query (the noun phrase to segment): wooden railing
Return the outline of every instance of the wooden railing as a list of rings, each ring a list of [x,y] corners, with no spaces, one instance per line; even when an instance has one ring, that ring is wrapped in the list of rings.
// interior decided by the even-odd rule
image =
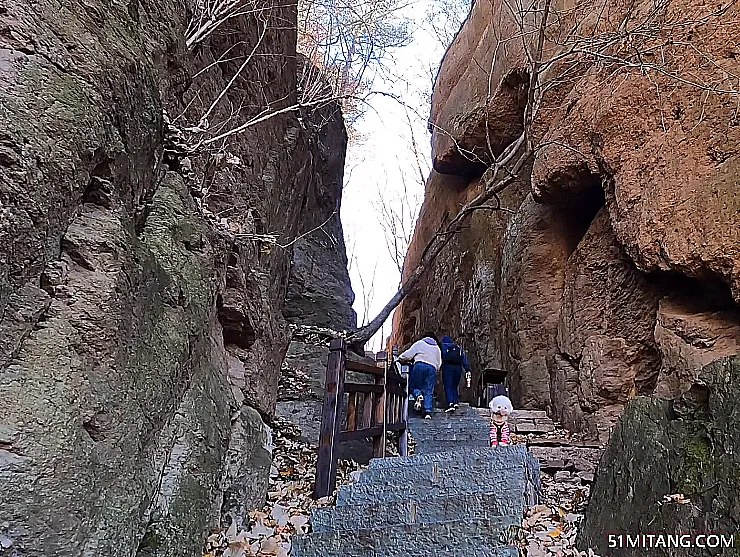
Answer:
[[[338,449],[341,442],[372,438],[374,457],[379,458],[385,457],[386,432],[399,431],[399,454],[406,457],[408,444],[407,422],[408,412],[408,400],[407,379],[390,368],[387,354],[383,352],[375,355],[373,363],[352,360],[348,357],[346,344],[341,338],[331,342],[327,368],[314,497],[319,498],[327,496],[334,492],[336,484]],[[368,383],[346,381],[348,371],[370,379]]]

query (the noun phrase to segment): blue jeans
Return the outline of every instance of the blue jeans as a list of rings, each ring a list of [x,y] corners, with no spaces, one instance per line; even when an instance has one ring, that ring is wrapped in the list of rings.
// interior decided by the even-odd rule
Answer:
[[[423,408],[425,412],[432,413],[433,409],[433,395],[436,382],[436,370],[434,366],[423,362],[415,362],[409,376],[409,392],[414,399],[423,394]]]
[[[445,394],[448,406],[451,406],[459,403],[459,395],[458,388],[462,374],[462,365],[443,365],[442,368],[442,375],[444,386]]]

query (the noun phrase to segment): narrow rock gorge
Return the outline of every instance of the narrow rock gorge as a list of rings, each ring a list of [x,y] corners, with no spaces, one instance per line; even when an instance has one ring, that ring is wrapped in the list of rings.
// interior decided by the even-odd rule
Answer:
[[[272,427],[277,417],[294,421],[309,444],[317,438],[328,340],[356,327],[340,211],[347,136],[339,102],[314,102],[328,87],[297,50],[297,5],[264,0],[217,22],[202,1],[5,0],[0,10],[0,557],[199,557],[209,528],[233,523],[249,531],[249,513],[265,504],[272,464]],[[597,471],[580,543],[609,555],[607,533],[653,530],[722,531],[737,529],[740,371],[740,125],[739,80],[740,8],[733,2],[590,0],[580,4],[551,0],[522,16],[508,2],[474,0],[470,14],[443,58],[434,87],[430,120],[432,169],[404,269],[404,279],[412,276],[430,241],[486,188],[506,148],[520,138],[532,150],[507,187],[471,214],[395,312],[392,345],[406,346],[428,328],[454,337],[469,353],[476,380],[485,368],[504,368],[516,408],[543,411],[580,437],[609,444]],[[360,443],[344,446],[357,458],[364,449]],[[306,391],[289,391],[293,375]],[[692,505],[673,505],[679,493]]]
[[[209,34],[192,35],[201,3],[144,0],[125,3],[71,0],[62,2],[9,0],[0,7],[0,455],[0,532],[3,555],[25,556],[200,556],[207,528],[233,520],[242,525],[249,511],[263,505],[271,461],[270,421],[275,411],[279,373],[290,339],[289,321],[351,329],[355,325],[339,215],[346,134],[338,105],[280,113],[297,100],[310,70],[296,55],[296,6],[266,1],[258,18],[251,12],[227,19]],[[214,137],[266,113],[276,114],[261,124],[216,141]]]

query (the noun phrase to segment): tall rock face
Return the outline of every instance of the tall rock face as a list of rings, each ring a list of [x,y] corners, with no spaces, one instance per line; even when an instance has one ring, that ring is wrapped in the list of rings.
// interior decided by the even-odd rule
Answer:
[[[295,181],[305,184],[307,189],[302,210],[301,228],[293,246],[289,280],[283,315],[290,323],[348,331],[356,328],[356,314],[352,308],[354,297],[348,271],[348,263],[340,214],[347,135],[338,105],[332,104],[314,112],[306,124],[313,130],[305,155],[301,158],[305,161],[298,171]]]
[[[337,107],[331,106],[315,112],[308,124],[315,129],[310,154],[297,178],[307,182],[309,190],[305,200],[304,219],[294,246],[286,299],[283,314],[291,326],[293,333],[284,362],[276,412],[280,416],[300,426],[304,440],[318,445],[320,430],[329,342],[338,331],[348,331],[356,328],[356,315],[352,307],[354,297],[348,272],[348,264],[341,222],[339,216],[343,179],[347,135],[342,119],[334,117]]]
[[[306,441],[318,444],[329,342],[337,331],[348,331],[356,328],[356,315],[352,307],[354,297],[348,272],[347,259],[341,222],[339,217],[347,136],[342,119],[334,117],[337,107],[330,106],[316,112],[308,124],[315,129],[310,154],[298,177],[309,185],[302,227],[293,247],[289,281],[283,314],[292,327],[293,333],[283,365],[282,389],[278,392],[277,414],[298,424]]]
[[[705,367],[692,388],[673,401],[641,396],[630,403],[621,417],[610,446],[603,456],[582,528],[580,543],[602,554],[624,557],[649,553],[666,556],[737,555],[737,526],[740,516],[738,497],[740,490],[740,430],[736,424],[740,417],[737,402],[740,392],[740,358],[736,356],[718,360]],[[662,546],[654,541],[652,546],[636,548],[626,537],[652,533],[689,534],[679,545],[667,545],[664,537]],[[701,533],[725,535],[724,539],[708,539],[709,548],[696,547],[696,535]],[[664,498],[679,493],[690,500],[689,505],[666,502]]]
[[[558,1],[551,2],[552,18],[543,42],[543,60],[561,60],[549,66],[543,78],[550,86],[531,128],[539,147],[516,181],[495,200],[503,210],[476,211],[427,272],[419,288],[404,301],[394,316],[394,344],[406,345],[428,328],[460,340],[471,356],[476,374],[487,367],[507,369],[514,404],[521,407],[545,409],[572,428],[605,440],[626,402],[637,395],[659,394],[675,398],[688,390],[706,363],[740,352],[738,318],[740,253],[739,132],[729,69],[734,67],[740,31],[733,23],[738,7],[718,11],[681,0],[665,6],[657,17],[652,3],[596,0],[575,6]],[[537,33],[523,33],[508,3],[475,2],[470,15],[444,57],[434,88],[431,117],[433,166],[403,274],[410,275],[436,231],[482,189],[481,177],[494,158],[522,133],[529,86],[529,53],[537,42]],[[624,50],[610,50],[608,37],[616,36],[626,21],[650,21],[655,17],[654,33],[629,35],[634,52],[652,51],[652,42],[671,37],[659,65],[640,71],[626,64]],[[594,53],[594,58],[559,58],[574,31]],[[537,10],[526,15],[524,25],[536,28]],[[674,22],[713,21],[707,26],[678,25]],[[703,83],[717,83],[715,94],[699,87]]]
[[[99,555],[145,557],[200,555],[206,529],[229,518],[241,522],[264,500],[271,458],[269,421],[274,412],[280,368],[290,335],[283,313],[296,237],[315,228],[314,198],[339,194],[335,187],[319,194],[310,183],[328,149],[344,149],[341,118],[335,106],[322,115],[285,113],[236,134],[186,149],[249,120],[269,107],[276,110],[296,101],[295,6],[266,3],[265,17],[234,16],[188,50],[184,39],[195,7],[173,0],[117,4],[72,0],[30,3],[12,0],[0,8],[0,300],[0,531],[5,552],[19,557]],[[336,219],[330,232],[341,239],[341,227]],[[339,134],[334,143],[320,137]]]

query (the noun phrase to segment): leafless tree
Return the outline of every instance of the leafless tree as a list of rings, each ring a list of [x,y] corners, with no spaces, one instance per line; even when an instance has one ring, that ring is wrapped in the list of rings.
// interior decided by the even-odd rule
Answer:
[[[506,38],[494,37],[498,42],[489,69],[488,102],[494,91],[493,69],[498,57],[503,55],[503,46],[519,41],[526,57],[527,96],[522,118],[522,133],[499,152],[494,151],[490,136],[486,153],[473,152],[458,145],[460,154],[489,167],[481,178],[482,186],[479,194],[461,207],[458,213],[444,221],[425,247],[417,264],[406,272],[400,288],[373,320],[347,339],[356,346],[362,345],[375,334],[408,293],[416,288],[421,278],[452,238],[462,230],[468,218],[476,211],[503,211],[498,195],[514,183],[526,183],[528,178],[520,173],[539,150],[548,145],[538,126],[543,99],[550,94],[553,98],[591,71],[603,77],[595,81],[595,86],[622,73],[636,72],[650,80],[657,87],[686,86],[705,95],[727,96],[738,104],[740,78],[727,64],[723,64],[703,48],[703,44],[690,41],[697,27],[706,26],[710,29],[731,28],[738,25],[738,20],[727,16],[736,0],[699,15],[690,11],[690,17],[681,17],[680,10],[674,10],[673,0],[659,0],[627,4],[619,21],[606,21],[607,1],[581,2],[566,9],[554,10],[552,0],[503,0],[519,31]],[[679,70],[682,51],[699,61],[700,69]],[[437,128],[438,134],[447,132]]]
[[[396,267],[400,277],[403,271],[404,260],[413,236],[414,228],[420,200],[420,196],[414,192],[415,188],[410,188],[404,170],[399,168],[398,178],[401,186],[392,198],[380,190],[372,204],[383,232],[388,254]]]
[[[298,35],[298,49],[316,67],[321,69],[335,94],[343,98],[343,111],[348,128],[352,130],[354,122],[363,111],[363,103],[357,100],[371,89],[374,70],[383,63],[391,50],[405,45],[410,41],[409,21],[403,14],[409,0],[299,0]]]
[[[202,73],[236,60],[241,62],[223,89],[203,112],[197,122],[183,127],[190,135],[191,149],[216,148],[229,138],[281,115],[317,108],[340,101],[349,130],[372,94],[372,75],[375,68],[381,65],[391,50],[407,44],[410,38],[407,19],[402,14],[408,0],[298,0],[298,24],[275,20],[275,12],[286,7],[267,0],[194,0],[191,10],[193,14],[186,32],[186,45],[191,49],[204,42],[231,20],[238,18],[253,18],[261,33],[246,55],[236,55],[236,46],[245,46],[242,42],[232,46],[213,63],[198,72]],[[216,109],[223,106],[229,92],[242,77],[256,57],[270,55],[260,51],[267,32],[289,25],[297,31],[299,52],[310,62],[301,66],[295,103],[285,98],[264,99],[264,107],[245,118],[240,117],[242,107],[232,107],[233,116],[226,121],[212,121]]]
[[[452,42],[455,36],[461,28],[469,13],[472,5],[472,0],[433,0],[426,14],[426,21],[431,32],[439,42],[445,50]]]

